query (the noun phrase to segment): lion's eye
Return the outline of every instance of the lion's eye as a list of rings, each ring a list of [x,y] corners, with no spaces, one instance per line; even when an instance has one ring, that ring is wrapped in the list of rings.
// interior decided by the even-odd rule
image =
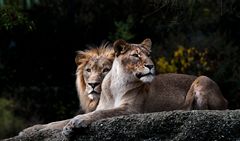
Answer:
[[[139,55],[137,54],[132,54],[133,57],[139,57]]]
[[[111,70],[109,68],[105,68],[104,70],[103,68],[103,73],[109,72]]]
[[[89,68],[86,69],[87,72],[91,72],[91,69]]]

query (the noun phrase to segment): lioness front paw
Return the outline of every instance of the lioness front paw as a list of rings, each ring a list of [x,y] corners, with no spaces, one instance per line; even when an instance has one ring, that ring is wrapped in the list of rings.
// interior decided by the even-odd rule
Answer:
[[[63,129],[62,134],[66,137],[70,137],[73,133],[73,129],[70,125],[66,125]]]
[[[77,129],[86,128],[90,123],[85,116],[81,115],[80,115],[78,116],[77,116],[70,120],[68,124],[63,128],[62,134],[67,137],[71,137],[73,134],[75,129]]]

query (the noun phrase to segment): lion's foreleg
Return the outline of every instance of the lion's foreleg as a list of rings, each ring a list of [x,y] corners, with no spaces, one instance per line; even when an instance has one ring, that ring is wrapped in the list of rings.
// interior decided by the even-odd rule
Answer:
[[[21,136],[28,134],[32,134],[36,132],[40,132],[44,130],[62,130],[62,129],[69,121],[69,119],[65,120],[53,122],[46,124],[41,124],[35,125],[31,127],[25,129],[18,134]]]

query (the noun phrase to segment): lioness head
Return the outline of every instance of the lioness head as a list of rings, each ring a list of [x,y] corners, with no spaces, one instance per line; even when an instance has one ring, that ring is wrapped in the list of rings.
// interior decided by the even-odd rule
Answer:
[[[102,81],[106,74],[110,71],[114,57],[114,53],[113,49],[108,46],[108,44],[104,44],[100,46],[102,47],[97,48],[93,48],[85,51],[79,51],[75,59],[75,61],[78,67],[77,70],[77,74],[76,72],[78,78],[76,84],[77,84],[77,88],[80,89],[80,93],[84,93],[89,95],[87,96],[91,99],[99,98],[99,96],[101,92],[101,85]]]
[[[135,79],[137,79],[143,82],[150,82],[153,80],[154,76],[153,77],[155,70],[154,65],[151,59],[150,58],[151,46],[152,44],[150,39],[145,39],[142,43],[138,44],[132,44],[128,43],[125,41],[120,39],[120,40],[115,41],[113,46],[114,46],[115,55],[116,59],[120,62],[123,67],[123,70],[128,73],[133,75]]]

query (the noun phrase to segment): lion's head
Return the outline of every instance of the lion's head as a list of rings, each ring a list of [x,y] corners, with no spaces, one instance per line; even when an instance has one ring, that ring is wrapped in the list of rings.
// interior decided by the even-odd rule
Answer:
[[[120,39],[120,40],[115,41],[113,47],[114,45],[115,57],[116,59],[123,68],[122,70],[124,71],[132,77],[134,78],[132,79],[137,79],[143,82],[150,82],[153,80],[154,76],[155,68],[153,63],[151,59],[150,60],[151,44],[152,44],[150,39],[145,39],[142,43],[138,44],[132,44],[128,43],[125,41]]]
[[[110,71],[114,57],[114,52],[112,48],[106,43],[99,46],[101,47],[96,48],[92,48],[88,50],[83,51],[79,51],[76,56],[75,61],[78,67],[77,68],[77,73],[76,71],[77,78],[76,83],[78,91],[81,94],[88,94],[88,97],[91,99],[99,98],[100,92],[101,94],[101,85],[102,81],[106,74]]]

